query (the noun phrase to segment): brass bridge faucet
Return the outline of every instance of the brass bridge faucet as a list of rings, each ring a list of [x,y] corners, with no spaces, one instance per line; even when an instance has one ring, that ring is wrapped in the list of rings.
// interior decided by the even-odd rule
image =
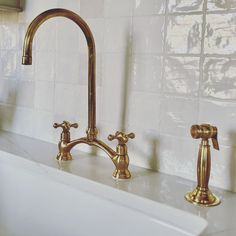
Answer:
[[[76,145],[82,143],[97,147],[106,152],[113,162],[115,166],[115,170],[113,174],[113,178],[123,179],[127,179],[131,177],[131,175],[128,169],[129,161],[128,153],[126,144],[130,137],[132,140],[135,136],[133,133],[127,134],[117,131],[115,135],[108,135],[109,140],[118,139],[118,145],[115,151],[106,144],[97,138],[98,131],[96,127],[96,79],[95,75],[96,61],[96,54],[94,38],[90,29],[86,22],[77,14],[69,10],[57,8],[58,9],[51,9],[44,12],[39,15],[32,21],[27,30],[24,41],[22,61],[23,65],[32,65],[32,45],[34,36],[39,26],[49,19],[55,17],[65,17],[71,20],[80,27],[84,34],[87,42],[88,50],[88,128],[86,132],[86,137],[79,138],[71,141],[70,136],[70,127],[77,128],[78,124],[65,121],[61,124],[54,123],[54,128],[62,127],[62,131],[60,140],[58,144],[59,150],[57,157],[58,160],[71,160],[72,158],[70,151]]]
[[[206,206],[216,206],[222,201],[217,197],[209,190],[208,185],[210,176],[211,160],[209,140],[208,139],[212,138],[213,148],[219,151],[219,146],[217,138],[217,128],[208,124],[203,124],[201,125],[193,125],[191,128],[191,136],[195,139],[202,138],[201,143],[199,147],[197,167],[197,187],[193,191],[186,194],[185,199],[194,204]]]

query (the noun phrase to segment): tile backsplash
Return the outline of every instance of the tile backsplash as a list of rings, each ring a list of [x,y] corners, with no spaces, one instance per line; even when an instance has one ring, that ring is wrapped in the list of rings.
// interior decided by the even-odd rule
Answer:
[[[42,11],[56,7],[67,8],[81,15],[88,23],[95,37],[97,52],[97,125],[100,131],[99,137],[105,141],[108,134],[121,129],[136,133],[136,138],[129,143],[131,163],[137,165],[190,179],[196,180],[197,152],[199,141],[191,138],[189,131],[192,124],[199,123],[210,123],[218,127],[219,133],[220,152],[212,150],[212,175],[209,184],[231,190],[236,191],[236,42],[236,0],[79,0],[31,0],[27,0],[23,13],[0,13],[0,125],[2,129],[55,143],[59,140],[60,131],[53,129],[52,124],[66,119],[80,124],[79,130],[73,131],[72,136],[77,137],[84,135],[87,127],[87,47],[83,34],[74,23],[64,18],[50,19],[39,28],[34,39],[33,66],[21,66],[21,57],[24,34],[30,22]],[[88,147],[78,146],[82,150],[89,151]]]

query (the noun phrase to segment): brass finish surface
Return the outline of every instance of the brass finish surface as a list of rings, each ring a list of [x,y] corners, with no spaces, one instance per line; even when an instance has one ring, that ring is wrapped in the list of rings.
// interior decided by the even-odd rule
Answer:
[[[71,127],[76,128],[78,128],[78,124],[77,123],[71,124],[71,123],[67,121],[63,121],[61,124],[55,123],[54,123],[53,127],[56,128],[60,127],[64,131],[62,131],[60,140],[58,144],[59,149],[61,149],[61,150],[58,154],[56,158],[56,159],[61,161],[62,160],[72,160],[72,156],[71,156],[70,152],[64,151],[65,150],[60,148],[60,147],[64,147],[71,141],[70,136],[70,129]]]
[[[72,160],[71,149],[76,145],[82,143],[97,147],[103,150],[112,160],[115,166],[115,170],[112,177],[119,179],[127,179],[131,177],[130,173],[128,169],[129,161],[128,153],[126,144],[129,138],[133,139],[136,136],[132,133],[127,135],[122,132],[116,132],[115,136],[109,135],[109,140],[118,139],[118,144],[115,151],[102,141],[97,139],[98,131],[96,127],[96,79],[95,75],[96,67],[96,54],[94,38],[88,25],[80,16],[73,12],[65,9],[55,8],[57,9],[51,9],[44,12],[39,15],[32,21],[27,30],[24,41],[23,49],[22,64],[25,65],[32,65],[32,45],[34,36],[40,25],[50,18],[59,17],[65,17],[71,20],[79,26],[83,32],[87,41],[88,51],[88,127],[86,133],[86,137],[78,138],[80,139],[71,140],[70,135],[70,127],[79,128],[77,123],[72,124],[68,121],[64,121],[60,124],[54,123],[54,128],[62,128],[60,140],[58,144],[59,152],[56,159],[62,161]]]
[[[86,22],[78,15],[71,11],[64,9],[56,8],[58,9],[51,9],[44,12],[39,15],[32,21],[27,30],[24,41],[22,61],[22,65],[32,65],[32,48],[33,40],[34,36],[40,25],[41,25],[47,20],[51,18],[58,17],[65,17],[71,20],[79,26],[83,32],[87,41],[88,51],[88,110],[88,129],[87,134],[89,139],[91,140],[96,137],[97,133],[96,124],[96,78],[95,74],[96,68],[96,54],[94,38],[90,29]]]
[[[116,178],[127,179],[131,177],[131,175],[128,169],[129,161],[128,153],[126,144],[131,137],[131,139],[135,138],[135,134],[133,133],[126,134],[122,132],[117,131],[114,136],[110,134],[108,137],[108,140],[112,141],[112,140],[116,139],[118,140],[118,144],[116,148],[116,152],[117,154],[113,159],[113,161],[116,167],[115,171],[113,173],[113,177]]]
[[[217,128],[208,124],[203,124],[201,125],[193,125],[191,128],[191,136],[195,139],[202,138],[201,143],[199,147],[197,167],[197,187],[191,192],[185,195],[186,200],[194,204],[206,206],[215,206],[220,204],[220,199],[217,197],[209,190],[208,185],[210,177],[211,161],[210,147],[208,139],[212,138],[213,147],[217,150],[219,150],[219,146],[217,138]]]

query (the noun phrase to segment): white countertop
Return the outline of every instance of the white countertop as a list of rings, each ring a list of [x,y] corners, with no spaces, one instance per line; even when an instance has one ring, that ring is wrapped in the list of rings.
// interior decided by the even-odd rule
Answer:
[[[214,193],[221,198],[222,202],[219,206],[208,208],[193,205],[187,202],[184,198],[185,193],[192,190],[197,184],[182,178],[155,172],[142,168],[136,167],[131,165],[130,170],[133,177],[129,180],[115,180],[111,177],[114,169],[113,163],[109,158],[90,156],[85,153],[74,151],[74,161],[59,163],[54,159],[57,153],[57,145],[15,134],[2,131],[0,133],[0,152],[6,152],[17,156],[22,159],[35,162],[40,165],[58,169],[62,171],[94,181],[110,187],[125,191],[155,201],[160,202],[185,211],[202,217],[208,221],[208,226],[203,235],[230,236],[236,235],[236,226],[235,222],[236,214],[236,194],[215,188],[210,188]]]

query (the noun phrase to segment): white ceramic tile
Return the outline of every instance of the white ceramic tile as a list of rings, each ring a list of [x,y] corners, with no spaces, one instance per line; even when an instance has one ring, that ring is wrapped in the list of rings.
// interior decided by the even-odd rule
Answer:
[[[78,83],[81,85],[88,85],[88,55],[86,54],[80,54],[79,57],[79,66]],[[97,54],[96,55],[96,86],[100,87],[102,84],[102,55],[103,54],[99,53]]]
[[[37,44],[35,46],[36,51],[45,51],[47,52],[56,50],[57,40],[57,20],[58,19],[54,18],[43,23],[38,29],[34,37],[34,39],[33,43]],[[60,40],[59,38],[58,40]]]
[[[30,81],[34,80],[35,70],[36,65],[37,65],[36,55],[33,51],[32,60],[33,60],[32,65],[22,65],[22,51],[18,51],[17,54],[16,62],[17,66],[17,76],[15,76],[21,79],[21,80],[25,80]]]
[[[0,49],[15,49],[17,45],[17,41],[18,33],[17,25],[5,24],[1,23],[0,26]]]
[[[82,17],[95,18],[103,17],[104,15],[104,0],[81,0],[80,3],[80,12]]]
[[[125,52],[129,53],[131,49],[131,41],[130,43],[131,37],[131,18],[127,17],[129,18],[107,18],[105,22],[104,44],[104,51],[107,52],[112,52],[121,53]]]
[[[75,117],[78,119],[78,117],[81,119],[86,119],[87,117],[87,87],[83,86],[76,85],[63,83],[57,83],[55,87],[55,95],[54,106],[55,114],[57,114],[63,116],[65,120]]]
[[[48,10],[49,9],[58,7],[57,0],[49,0],[51,1],[45,0],[39,0],[41,1],[35,0],[26,1],[26,2],[24,6],[24,11],[20,12],[19,15],[19,21],[25,23],[29,23],[38,15],[44,11]]]
[[[235,79],[236,69],[236,61],[235,59],[225,58],[207,58],[204,63],[204,73],[201,90],[203,96],[210,97],[218,98],[223,100],[232,99],[236,99],[236,83]]]
[[[56,76],[55,81],[58,82],[62,82],[69,83],[78,84],[80,72],[79,74],[79,62],[80,64],[79,57],[79,53],[67,52],[63,52],[65,53],[59,53],[57,54],[56,67]]]
[[[34,119],[34,113],[32,109],[24,108],[13,107],[9,107],[6,115],[9,117],[8,127],[9,127],[11,131],[16,133],[32,137],[33,131]],[[12,118],[11,118],[8,116],[12,116]]]
[[[35,89],[35,83],[32,81],[18,81],[17,85],[16,94],[16,104],[17,106],[21,106],[25,107],[32,108],[34,107],[34,103]]]
[[[1,113],[0,122],[0,126],[2,130],[4,130],[13,132],[12,129],[12,124],[14,121],[14,113],[16,108],[14,106],[10,106],[5,104],[0,104],[0,115]]]
[[[236,7],[236,1],[234,0],[208,0],[207,5],[207,10],[210,11],[227,10],[235,9]]]
[[[54,84],[53,82],[41,81],[36,81],[35,86],[35,96],[34,105],[36,109],[48,111],[53,111],[54,93]]]
[[[0,103],[9,104],[16,104],[16,96],[17,82],[16,80],[2,79],[0,81]]]
[[[79,66],[78,83],[81,85],[87,85],[88,83],[88,54],[84,53],[80,53],[79,56]],[[96,61],[96,70],[98,70],[97,65],[98,64],[97,59]],[[96,59],[98,58],[98,55],[96,55]],[[96,74],[96,79],[97,77],[97,72]]]
[[[126,60],[126,55],[120,54],[105,54],[103,59],[104,63],[103,71],[103,82],[101,102],[101,115],[102,113],[101,121],[104,122],[116,125],[120,125],[121,120],[124,107],[123,106],[124,101],[122,100],[125,98],[124,91],[124,86],[129,79],[129,75],[127,72],[128,65],[124,63]]]
[[[134,14],[135,16],[148,15],[161,14],[165,13],[165,8],[166,0],[134,0]]]
[[[34,113],[34,119],[33,132],[33,136],[37,139],[39,139],[50,142],[53,142],[53,138],[54,130],[53,125],[54,121],[53,119],[53,115],[51,112],[39,111],[35,110]]]
[[[160,56],[150,55],[137,54],[133,54],[132,62],[131,75],[131,83],[132,89],[133,91],[154,92],[160,92],[161,87],[162,75],[162,59]]]
[[[163,34],[164,16],[152,16],[148,17],[134,17],[133,20],[133,41],[132,39],[133,47],[133,52],[136,53],[161,53],[163,50]]]
[[[17,68],[17,55],[16,51],[9,50],[11,51],[6,50],[2,50],[1,53],[0,58],[2,66],[1,65],[2,75],[5,76],[12,77],[16,76]]]
[[[36,80],[41,81],[39,80],[46,81],[53,81],[55,77],[55,55],[51,52],[37,52],[36,54],[35,61],[33,57],[33,64],[29,66],[22,66],[27,69],[33,68],[32,67],[35,63],[35,76]]]
[[[57,21],[57,33],[56,37],[57,41],[57,51],[62,52],[79,52],[79,47],[80,41],[79,43],[80,35],[82,35],[83,34],[81,29],[72,21],[66,18],[58,18]]]
[[[129,117],[128,121],[130,125],[139,126],[143,129],[159,131],[160,107],[160,99],[159,95],[154,93],[150,93],[132,92],[130,99],[130,103],[128,113]]]
[[[61,8],[67,9],[73,11],[78,14],[79,14],[80,8],[80,1],[74,0],[70,1],[66,0],[58,0],[58,7]]]
[[[130,125],[127,127],[127,131],[135,133],[135,137],[132,141],[131,139],[128,144],[129,152],[130,163],[134,165],[142,166],[142,167],[154,170],[159,170],[159,165],[160,137],[158,133],[155,129],[146,129],[146,128],[139,125],[138,126]]]
[[[104,122],[99,122],[101,121],[97,122],[97,126],[99,133],[98,132],[99,139],[104,141],[105,142],[114,149],[115,149],[115,148],[117,144],[115,141],[109,141],[108,139],[108,135],[111,134],[115,134],[115,132],[119,130],[120,132],[121,128],[118,124],[118,126],[116,126],[113,124],[106,123]],[[103,155],[104,157],[104,152]]]
[[[166,96],[162,99],[161,104],[161,108],[160,129],[161,133],[166,134],[173,135],[179,137],[189,137],[189,131],[192,125],[196,123],[197,119],[198,104],[197,100],[193,99],[181,98]]]
[[[96,51],[97,53],[101,53],[103,51],[104,43],[104,36],[105,20],[103,19],[96,18],[94,19],[85,19],[90,28],[94,38],[95,42]],[[84,45],[80,43],[81,48],[81,52],[83,48],[85,53],[85,50],[87,53],[87,46],[85,47],[83,47]],[[83,35],[82,35],[83,37],[85,36]],[[81,42],[81,39],[80,40]]]
[[[228,145],[236,147],[235,137],[236,129],[235,116],[236,118],[236,103],[221,101],[202,100],[200,101],[199,116],[199,123],[208,123],[218,127],[218,131],[219,143],[221,145]]]
[[[0,103],[7,103],[8,99],[8,90],[9,92],[8,85],[8,81],[10,80],[5,79],[1,79],[0,82]]]
[[[132,15],[133,1],[134,0],[118,0],[120,1],[114,0],[104,0],[104,16],[107,17],[115,17],[126,16],[130,16]]]
[[[101,101],[102,93],[102,89],[101,87],[97,87],[96,90],[96,119],[98,124],[101,120],[101,117],[104,115],[101,113],[102,107]],[[89,103],[86,103],[86,107],[88,104]],[[86,117],[85,119],[87,120]]]
[[[199,58],[191,57],[167,57],[165,61],[165,74],[163,84],[164,82],[164,91],[167,93],[183,95],[196,96],[198,95],[199,83]]]
[[[215,14],[207,15],[206,22],[205,44],[205,53],[214,54],[232,54],[236,52],[235,46],[236,40],[236,36],[235,38],[236,32],[235,33],[236,22],[236,13],[229,13],[227,14]]]
[[[196,53],[196,54],[200,53],[201,47],[201,42],[202,20],[202,16],[200,15],[180,15],[178,16],[169,16],[168,19],[167,28],[166,51],[169,53],[181,53],[185,54],[192,53]]]
[[[75,115],[76,111],[75,109],[78,99],[78,89],[75,88],[79,87],[72,84],[61,83],[57,82],[55,86],[55,94],[54,103],[55,105],[54,110],[56,114],[68,114],[70,116]],[[64,119],[68,119],[66,116]]]
[[[79,53],[84,54],[88,54],[88,49],[87,42],[85,37],[81,32],[79,40]],[[95,43],[95,49],[96,47],[96,41]]]
[[[199,145],[191,137],[189,133],[189,137],[183,138],[179,137],[179,138],[173,136],[161,135],[160,140],[159,149],[158,164],[161,171],[166,173],[170,173],[174,175],[179,176],[186,178],[186,177],[196,181],[196,168],[197,158],[196,147]]]
[[[94,39],[95,46],[96,52],[101,52],[103,49],[104,31],[105,23],[103,18],[84,18],[85,23],[86,22],[90,29]],[[82,30],[79,30],[79,41],[77,41],[79,48],[79,52],[82,53],[88,53],[88,47],[86,38]]]
[[[169,12],[189,12],[202,11],[203,5],[204,0],[169,0],[168,4],[168,8]]]
[[[19,34],[18,38],[19,36],[18,41],[18,50],[22,51],[23,47],[23,46],[25,35],[27,31],[28,25],[30,24],[26,23],[19,23],[18,26],[18,34]],[[35,44],[34,42],[32,46],[34,52],[35,49]]]
[[[76,99],[78,95],[78,99],[76,101],[76,106],[74,108],[76,111],[77,116],[76,117],[79,122],[83,123],[83,121],[88,121],[88,87],[86,86],[78,86],[78,88],[76,90],[76,94],[74,98],[75,99]]]
[[[63,120],[67,120],[71,122],[75,122],[79,124],[79,129],[71,129],[71,137],[74,138],[85,136],[88,125],[88,101],[87,86],[77,86],[65,84],[61,84],[57,83],[56,85],[55,98],[55,103],[54,122],[62,122]],[[58,130],[54,132],[54,138],[55,142],[59,142],[58,141],[60,134]],[[84,149],[79,149],[82,150]]]
[[[235,148],[220,145],[220,150],[215,150],[212,148],[212,144],[210,142],[211,148],[211,177],[209,182],[210,184],[221,188],[228,189],[235,191],[236,187],[235,177],[235,170],[236,152]],[[235,135],[233,138],[235,141]]]

